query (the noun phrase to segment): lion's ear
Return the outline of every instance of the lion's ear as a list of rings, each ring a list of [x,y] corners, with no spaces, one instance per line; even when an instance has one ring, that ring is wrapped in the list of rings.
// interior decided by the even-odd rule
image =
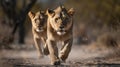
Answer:
[[[34,13],[30,11],[28,14],[28,16],[31,18],[29,19],[33,19],[35,16],[35,14]]]
[[[73,8],[72,8],[68,10],[68,14],[71,16],[73,16],[75,12]]]
[[[49,9],[47,9],[46,14],[49,16],[53,17],[55,14],[55,12],[53,10]]]

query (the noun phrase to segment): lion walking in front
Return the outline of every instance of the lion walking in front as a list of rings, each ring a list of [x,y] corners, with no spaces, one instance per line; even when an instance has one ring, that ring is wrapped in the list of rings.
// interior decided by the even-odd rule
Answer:
[[[47,24],[47,41],[46,41],[47,43],[50,55],[51,63],[53,65],[60,65],[62,60],[64,63],[68,57],[69,53],[70,53],[73,41],[73,17],[72,19],[74,12],[74,10],[72,8],[68,10],[66,10],[64,6],[60,6],[54,10],[52,10],[48,9],[47,12],[48,17]],[[60,51],[60,53],[58,56],[58,52],[57,43],[59,41],[63,42],[62,43],[62,47]]]

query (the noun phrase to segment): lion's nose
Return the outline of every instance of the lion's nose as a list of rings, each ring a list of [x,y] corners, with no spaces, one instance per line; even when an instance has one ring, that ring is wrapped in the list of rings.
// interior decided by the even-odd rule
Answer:
[[[42,25],[38,25],[38,27],[42,27]]]
[[[65,26],[61,25],[60,28],[63,29],[64,27]]]

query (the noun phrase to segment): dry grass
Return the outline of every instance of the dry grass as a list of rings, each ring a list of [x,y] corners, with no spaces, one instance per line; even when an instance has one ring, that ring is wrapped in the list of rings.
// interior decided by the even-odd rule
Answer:
[[[120,58],[119,55],[120,57],[120,48],[119,50],[120,46],[118,43],[119,40],[117,40],[117,35],[108,33],[104,33],[106,34],[103,34],[99,36],[98,37],[96,41],[97,42],[95,42],[88,46],[90,47],[88,49],[92,52],[100,52],[104,54],[104,58],[108,60],[119,58]]]
[[[119,46],[116,39],[115,38],[112,34],[106,33],[102,35],[97,38],[98,47],[99,46],[100,46],[104,48],[111,48],[109,49],[113,48],[117,48]]]
[[[119,43],[118,45],[116,37],[112,34],[108,33],[105,33],[101,35],[97,37],[97,38],[96,42],[92,43],[92,47],[97,48],[105,49],[109,49],[118,48],[119,47]]]

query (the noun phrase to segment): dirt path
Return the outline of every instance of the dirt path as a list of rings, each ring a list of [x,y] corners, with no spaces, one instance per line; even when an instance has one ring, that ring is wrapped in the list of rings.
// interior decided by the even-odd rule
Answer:
[[[32,66],[30,67],[36,66],[34,67],[38,66],[38,67],[42,65],[50,65],[50,63],[49,56],[44,56],[44,58],[39,59],[37,55],[37,53],[33,46],[31,47],[28,46],[30,45],[25,46],[23,49],[4,50],[1,50],[0,53],[1,54],[0,57],[0,67],[8,67],[8,65],[12,67],[15,66],[20,66],[21,64],[21,67],[24,66]],[[108,66],[108,62],[110,64],[119,64],[120,62],[120,58],[116,58],[115,60],[111,59],[112,60],[107,60],[102,57],[105,57],[108,53],[110,51],[105,50],[107,51],[101,51],[97,50],[91,51],[87,45],[80,46],[76,45],[73,45],[72,50],[66,63],[62,65],[70,66],[75,65],[73,66],[80,67],[77,65],[88,65],[88,63],[90,67],[90,64],[95,65],[93,64],[97,65],[100,64],[104,65],[102,64],[106,65],[107,64]],[[24,49],[27,47],[29,47],[30,48]]]
[[[43,65],[49,65],[50,61],[48,56],[43,56],[45,57],[40,59],[37,57],[37,53],[35,49],[30,50],[26,50],[22,49],[24,50],[3,50],[0,52],[1,54],[1,58],[0,60],[3,65],[5,64],[6,66],[6,64],[15,65],[38,65],[36,66]],[[86,46],[73,46],[73,48],[70,54],[68,60],[67,58],[67,63],[63,65],[69,65],[74,64],[72,65],[77,64],[93,63],[94,64],[95,62],[102,62],[99,60],[100,61],[96,61],[101,57],[104,56],[100,54],[102,53],[100,52],[95,53],[97,52],[91,52],[86,50]],[[103,51],[102,54],[104,54]],[[120,63],[120,62],[116,62],[119,63]],[[98,59],[96,60],[94,59]]]

